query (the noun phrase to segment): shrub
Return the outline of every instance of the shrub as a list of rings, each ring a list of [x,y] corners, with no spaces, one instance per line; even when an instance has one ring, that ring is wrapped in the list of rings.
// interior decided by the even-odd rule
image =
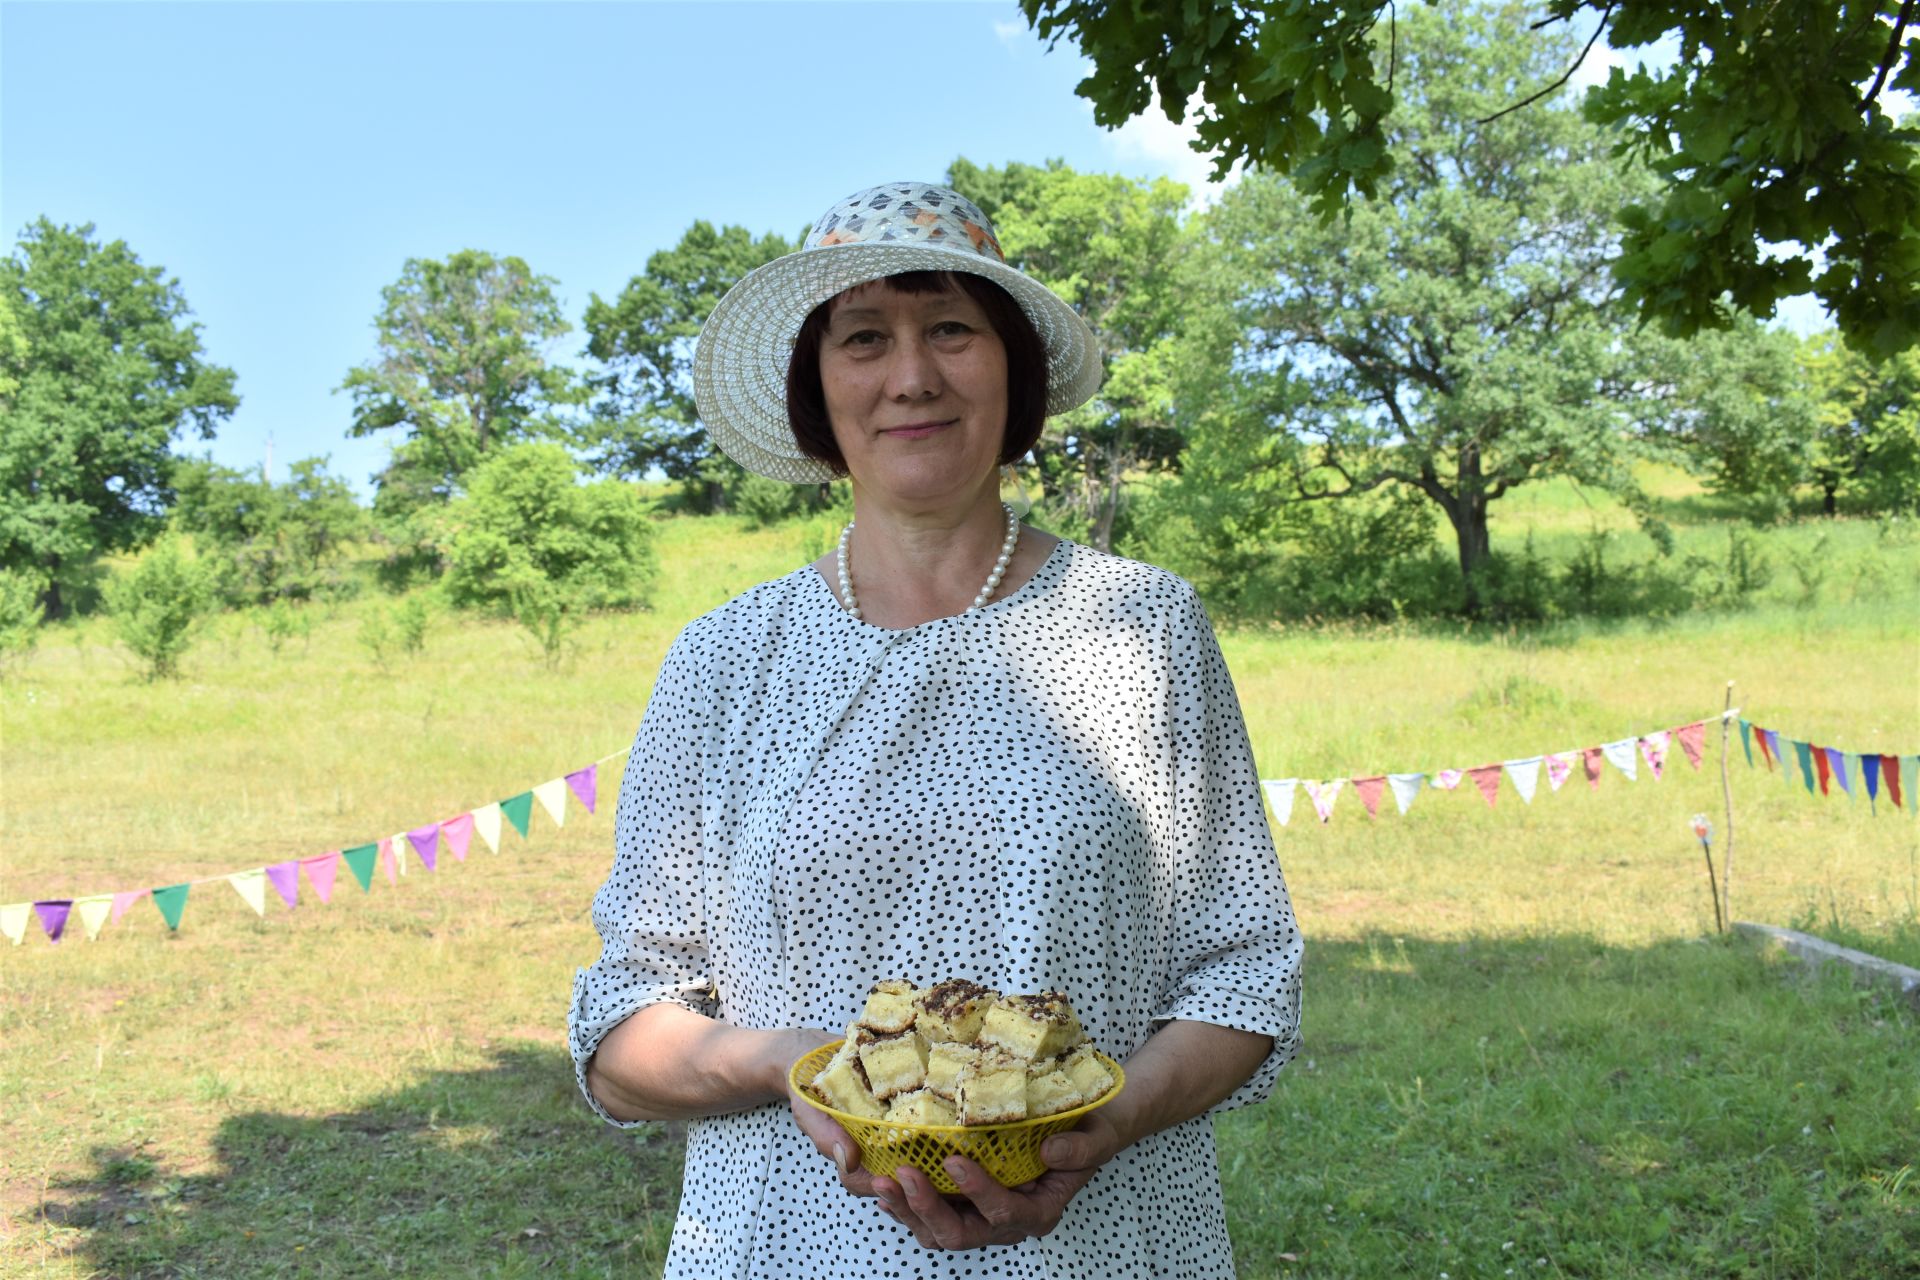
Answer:
[[[35,646],[44,611],[42,596],[46,586],[38,576],[24,571],[0,569],[0,673],[11,663],[25,657]]]
[[[179,662],[214,604],[212,576],[205,565],[188,555],[180,538],[171,535],[162,539],[128,572],[109,582],[104,595],[120,640],[142,661],[147,681],[177,675]]]
[[[393,612],[394,631],[400,647],[408,656],[417,656],[424,651],[426,634],[432,617],[432,611],[425,596],[416,594],[408,597],[399,604]]]
[[[631,486],[614,480],[580,484],[574,462],[559,445],[538,442],[505,449],[473,470],[468,495],[452,504],[446,515],[447,598],[458,607],[488,609],[506,616],[519,616],[516,597],[562,600],[568,613],[644,604],[658,572],[645,503]]]
[[[291,603],[286,598],[278,598],[261,613],[260,626],[271,652],[278,654],[287,640],[296,637],[308,639],[312,627],[304,609]]]

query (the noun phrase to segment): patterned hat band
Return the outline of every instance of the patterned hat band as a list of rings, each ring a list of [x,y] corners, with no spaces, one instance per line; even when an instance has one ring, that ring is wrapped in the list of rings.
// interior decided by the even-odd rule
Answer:
[[[1057,414],[1082,404],[1098,389],[1102,373],[1097,343],[1083,319],[1055,293],[1007,263],[991,222],[976,205],[951,189],[916,181],[871,187],[835,204],[816,222],[801,249],[750,272],[727,293],[703,326],[695,354],[694,389],[700,416],[717,446],[748,471],[801,484],[834,479],[832,467],[805,454],[794,438],[786,411],[786,372],[795,336],[812,309],[856,286],[892,275],[922,271],[962,271],[995,281],[1016,300],[1036,329],[1048,356],[1048,414]]]

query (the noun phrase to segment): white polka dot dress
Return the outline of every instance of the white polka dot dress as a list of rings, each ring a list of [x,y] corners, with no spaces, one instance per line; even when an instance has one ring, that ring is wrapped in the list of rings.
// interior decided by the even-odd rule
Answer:
[[[877,978],[969,978],[1009,992],[1066,991],[1096,1045],[1123,1061],[1164,1021],[1189,1018],[1274,1036],[1274,1052],[1222,1108],[1261,1100],[1298,1046],[1301,944],[1266,822],[1239,704],[1210,626],[1190,586],[1173,575],[1062,540],[1026,585],[982,610],[891,632],[851,618],[811,566],[755,588],[686,627],[667,655],[626,769],[617,809],[615,865],[592,906],[604,954],[576,977],[569,1042],[579,1070],[610,1028],[646,1005],[671,1000],[742,1027],[844,1029]],[[667,1275],[677,1277],[1129,1277],[1232,1277],[1211,1124],[1204,1116],[1137,1143],[1101,1169],[1047,1238],[966,1253],[927,1251],[870,1200],[849,1196],[781,1104],[693,1122]]]

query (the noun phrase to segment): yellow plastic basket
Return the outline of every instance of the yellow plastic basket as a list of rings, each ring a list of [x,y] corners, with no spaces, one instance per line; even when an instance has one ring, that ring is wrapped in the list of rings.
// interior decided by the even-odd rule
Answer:
[[[1046,1169],[1038,1150],[1048,1136],[1074,1127],[1084,1115],[1112,1100],[1125,1084],[1124,1071],[1116,1062],[1095,1050],[1095,1056],[1113,1076],[1114,1083],[1103,1096],[1082,1106],[1046,1117],[993,1126],[937,1126],[888,1123],[855,1116],[823,1104],[805,1089],[844,1043],[837,1041],[821,1046],[798,1059],[788,1073],[797,1092],[818,1109],[834,1117],[853,1138],[859,1148],[862,1166],[871,1174],[891,1178],[902,1164],[923,1171],[938,1191],[949,1194],[959,1191],[942,1162],[956,1153],[972,1159],[1004,1186],[1018,1186],[1037,1179]]]

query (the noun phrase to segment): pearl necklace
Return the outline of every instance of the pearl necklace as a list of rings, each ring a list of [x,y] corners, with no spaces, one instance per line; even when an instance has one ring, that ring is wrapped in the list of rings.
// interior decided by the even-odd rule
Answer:
[[[1012,507],[1002,503],[1006,518],[1006,533],[1000,553],[984,585],[973,601],[963,612],[972,613],[985,606],[999,586],[1016,548],[1019,531],[1019,520]],[[855,620],[863,620],[863,615],[856,598],[849,569],[848,550],[855,523],[850,521],[845,527],[838,541],[837,554],[838,575],[844,607]]]

